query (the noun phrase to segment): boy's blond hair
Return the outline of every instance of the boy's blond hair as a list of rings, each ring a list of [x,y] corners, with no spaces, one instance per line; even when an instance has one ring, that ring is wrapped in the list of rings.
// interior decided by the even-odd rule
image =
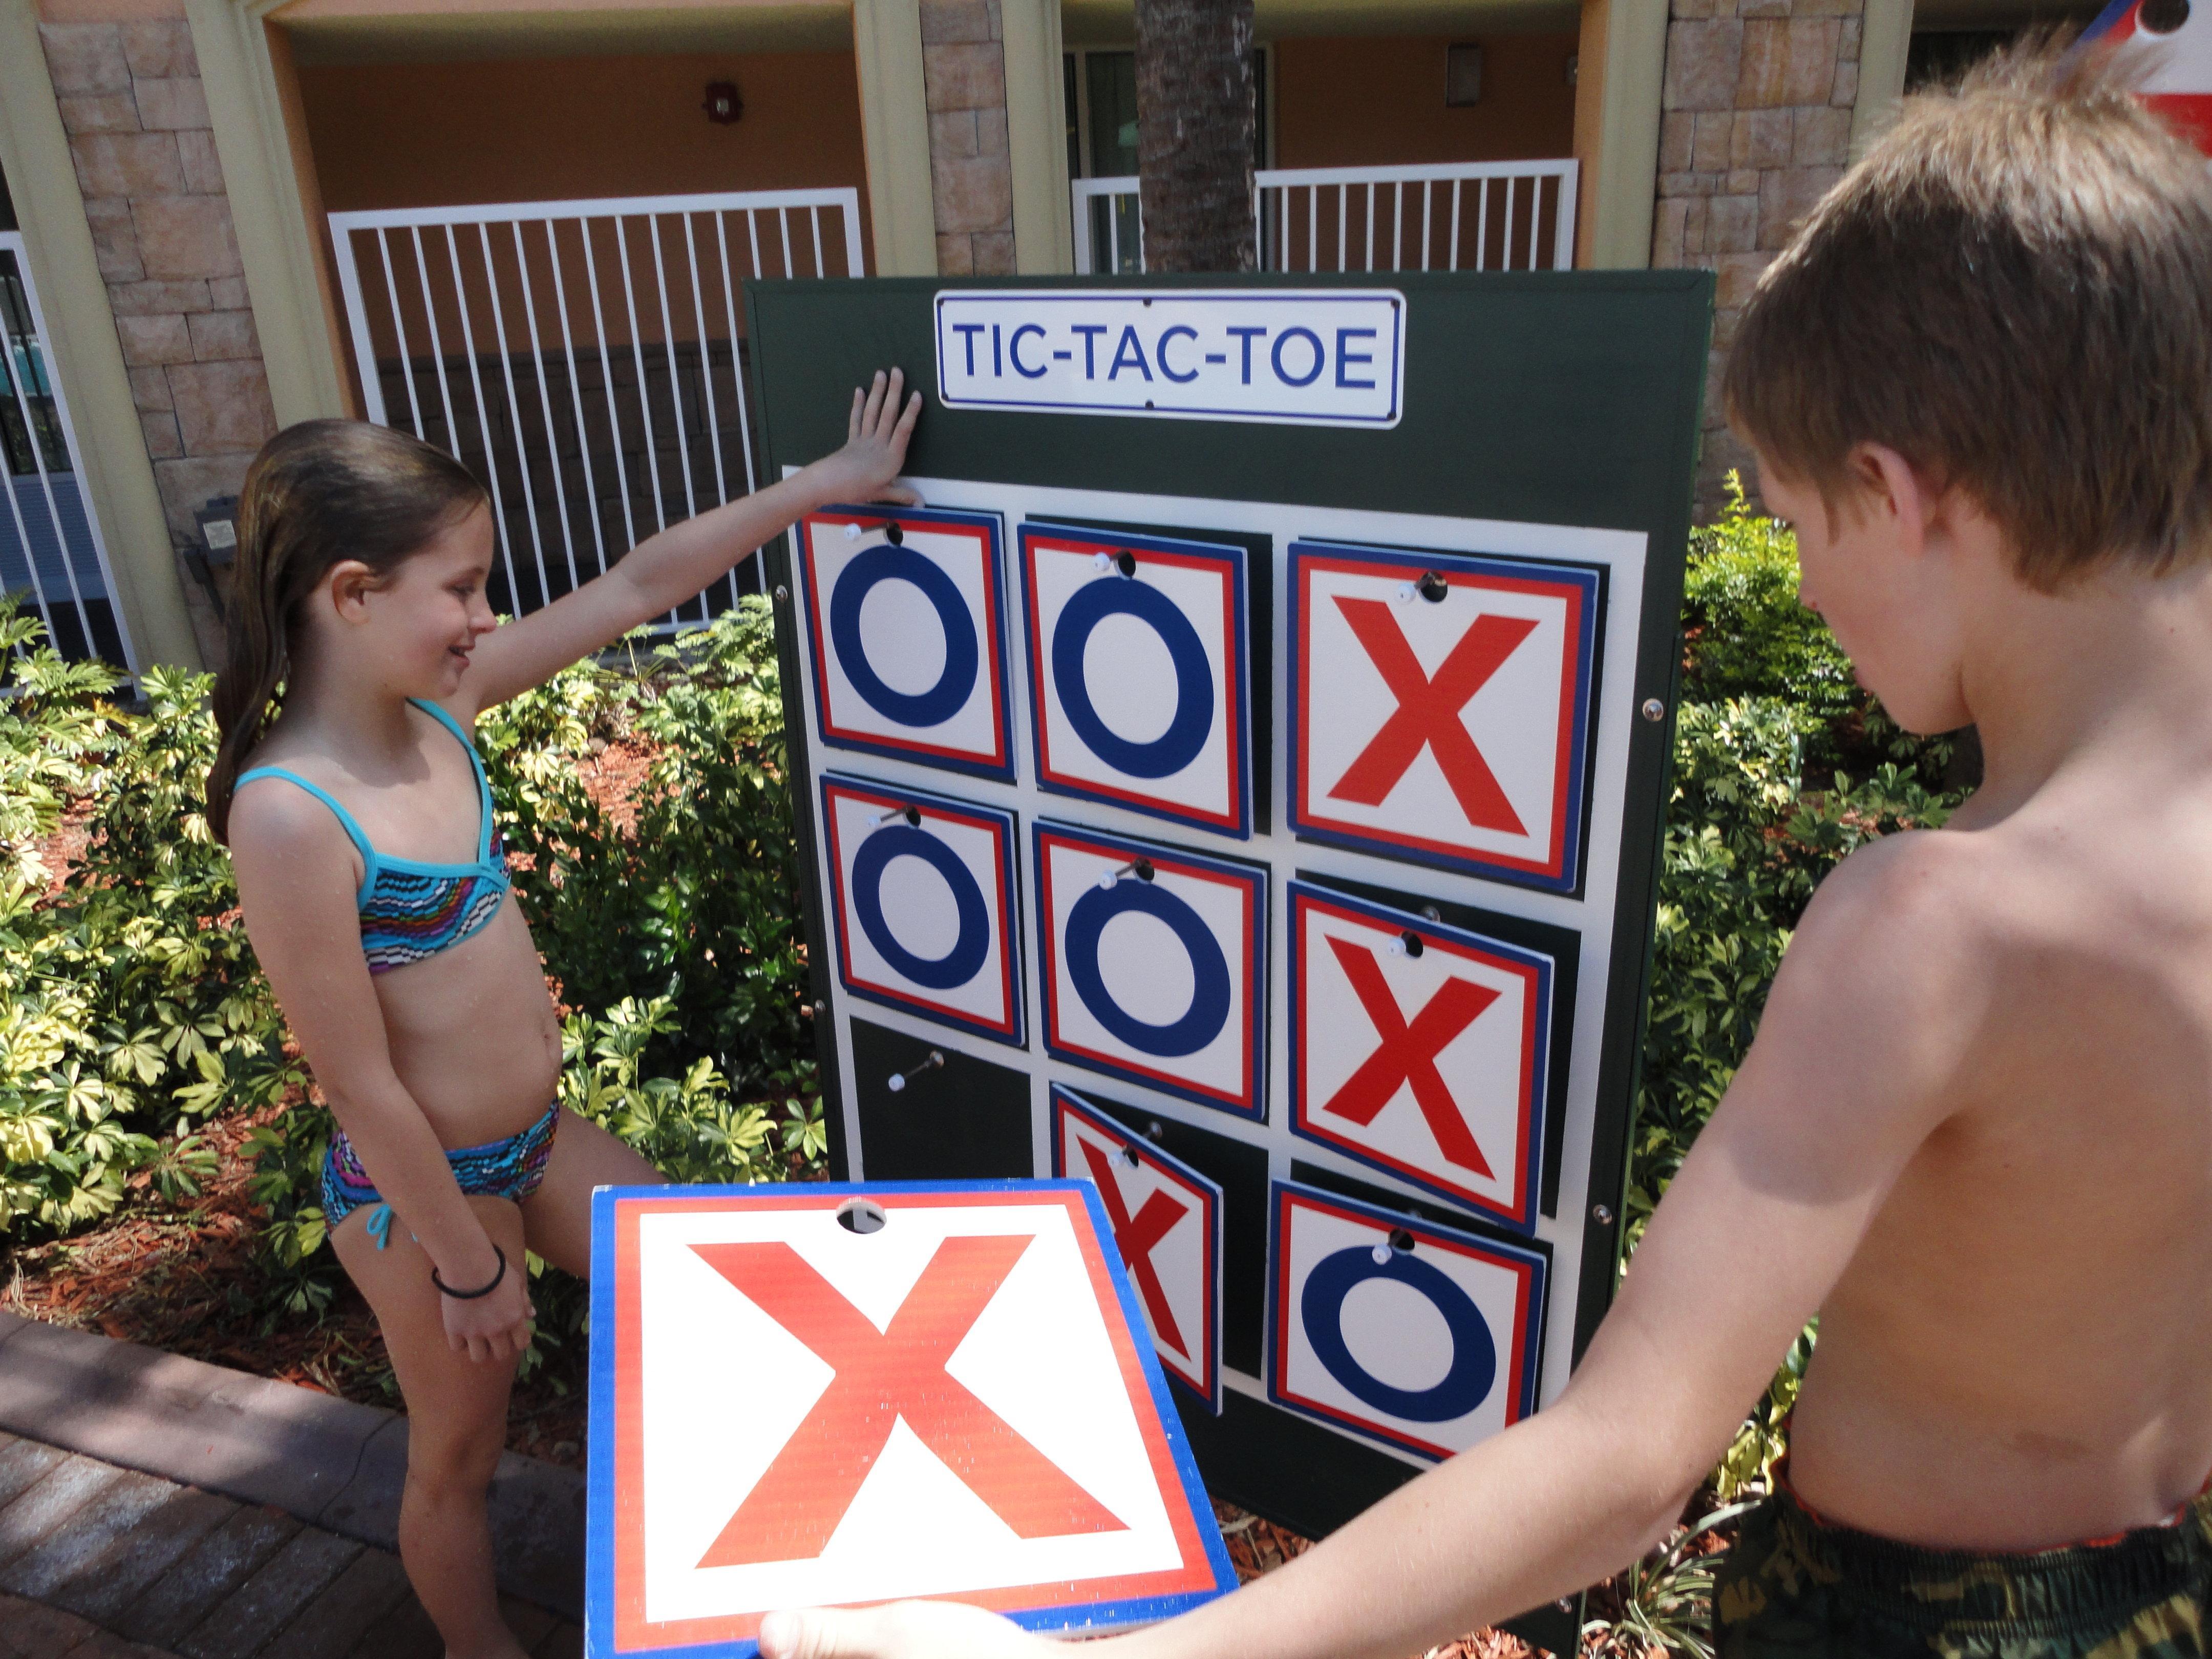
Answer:
[[[2158,574],[2206,557],[2212,531],[2212,189],[2204,157],[2167,131],[2128,89],[2124,59],[2045,40],[1999,56],[1950,92],[1909,98],[1895,125],[1826,198],[1759,283],[1740,326],[1724,382],[1729,418],[1771,466],[1817,484],[1832,504],[1846,493],[1844,466],[1853,446],[1869,441],[1896,450],[1935,484],[1962,487],[2004,528],[2021,580],[2046,592],[2111,560]]]

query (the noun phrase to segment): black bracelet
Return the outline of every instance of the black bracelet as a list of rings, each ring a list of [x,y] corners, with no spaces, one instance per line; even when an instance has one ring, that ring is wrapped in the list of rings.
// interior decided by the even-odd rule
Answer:
[[[501,1249],[495,1243],[494,1247],[498,1261],[498,1268],[491,1280],[480,1288],[473,1290],[458,1291],[445,1285],[434,1265],[429,1274],[434,1285],[444,1296],[460,1300],[477,1299],[490,1294],[502,1282],[507,1266],[507,1261]]]

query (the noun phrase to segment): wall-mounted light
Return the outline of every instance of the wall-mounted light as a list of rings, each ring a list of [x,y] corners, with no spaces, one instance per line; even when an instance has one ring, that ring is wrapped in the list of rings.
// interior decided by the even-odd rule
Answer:
[[[705,88],[705,100],[702,106],[710,120],[717,125],[732,125],[738,121],[743,114],[744,106],[739,89],[733,82],[720,81],[708,83]]]
[[[1446,107],[1470,106],[1479,103],[1481,95],[1482,49],[1479,44],[1457,44],[1448,46]]]

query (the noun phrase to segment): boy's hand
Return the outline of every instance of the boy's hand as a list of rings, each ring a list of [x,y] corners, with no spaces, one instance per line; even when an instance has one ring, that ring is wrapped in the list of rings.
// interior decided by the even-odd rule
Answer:
[[[1002,1616],[963,1603],[908,1601],[873,1608],[773,1613],[763,1621],[758,1636],[762,1659],[1036,1659],[1056,1652],[1060,1645],[1021,1629]]]
[[[912,490],[891,483],[903,468],[908,445],[923,403],[919,391],[901,403],[903,372],[895,368],[887,374],[878,371],[868,390],[854,392],[848,444],[816,464],[825,501],[887,501],[906,505],[921,505],[921,497]]]

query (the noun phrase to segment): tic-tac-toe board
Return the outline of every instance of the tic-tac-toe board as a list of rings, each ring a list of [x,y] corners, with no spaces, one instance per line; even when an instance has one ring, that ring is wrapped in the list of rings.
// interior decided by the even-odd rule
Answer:
[[[1711,279],[1697,273],[1467,276],[760,285],[750,290],[750,339],[771,471],[787,471],[842,443],[851,386],[894,363],[929,395],[908,467],[926,509],[852,504],[816,514],[771,559],[811,915],[815,1020],[839,1174],[857,1180],[1062,1176],[1094,1182],[1200,1466],[1213,1492],[1310,1534],[1328,1530],[1425,1467],[1514,1423],[1556,1395],[1611,1297],[1650,933]]]
[[[975,1601],[1044,1632],[1089,1632],[1165,1618],[1234,1587],[1236,1579],[1133,1293],[1104,1189],[1066,1181],[599,1189],[593,1196],[593,1329],[586,1638],[594,1659],[645,1654],[738,1659],[755,1651],[761,1619],[775,1609],[927,1596]]]

